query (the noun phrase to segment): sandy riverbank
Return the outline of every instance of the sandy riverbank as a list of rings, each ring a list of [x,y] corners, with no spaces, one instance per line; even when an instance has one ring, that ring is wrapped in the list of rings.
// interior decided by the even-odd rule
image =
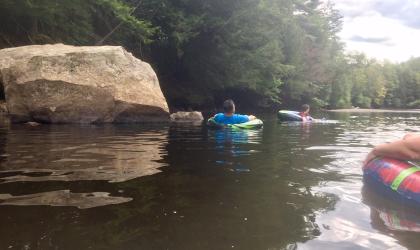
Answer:
[[[340,109],[326,110],[329,112],[334,112],[353,113],[420,113],[420,109],[408,109],[404,110],[398,109],[359,109],[356,108],[352,109]]]

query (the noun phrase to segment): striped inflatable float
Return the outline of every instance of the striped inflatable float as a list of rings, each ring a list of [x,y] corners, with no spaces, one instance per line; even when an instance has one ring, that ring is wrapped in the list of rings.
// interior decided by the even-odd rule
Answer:
[[[375,158],[363,167],[363,174],[365,182],[372,185],[387,196],[398,199],[400,202],[418,207],[420,207],[420,167],[415,163],[388,158]]]
[[[218,123],[213,119],[215,118],[209,118],[207,122],[207,126],[211,128],[218,129],[230,128],[233,129],[255,129],[262,128],[263,126],[263,122],[259,119],[255,119],[244,123],[234,124],[230,124],[226,125]]]

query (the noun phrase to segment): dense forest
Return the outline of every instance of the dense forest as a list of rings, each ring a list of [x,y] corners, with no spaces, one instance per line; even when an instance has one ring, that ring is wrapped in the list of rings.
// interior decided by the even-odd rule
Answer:
[[[398,64],[373,60],[361,54],[344,53],[343,45],[337,35],[342,25],[340,13],[330,4],[324,4],[317,0],[71,0],[1,0],[0,8],[0,48],[34,44],[55,43],[59,42],[75,45],[121,45],[141,59],[150,63],[157,73],[171,109],[211,109],[218,105],[226,98],[232,98],[242,106],[256,108],[293,107],[305,102],[319,107],[342,108],[354,106],[369,108],[389,107],[396,108],[420,108],[420,58],[414,58],[406,62]]]

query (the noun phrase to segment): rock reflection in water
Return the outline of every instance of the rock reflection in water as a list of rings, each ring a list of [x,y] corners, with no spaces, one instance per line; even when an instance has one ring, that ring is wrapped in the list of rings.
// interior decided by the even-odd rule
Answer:
[[[84,209],[107,205],[124,203],[132,200],[132,198],[121,197],[117,197],[109,196],[109,193],[103,192],[81,193],[73,193],[68,190],[59,190],[57,191],[45,192],[26,195],[17,196],[13,196],[9,194],[0,194],[0,205],[34,206],[35,205],[63,206],[72,206],[76,207],[80,209]]]
[[[103,180],[111,182],[121,182],[147,175],[158,173],[160,167],[165,166],[161,162],[167,140],[167,131],[143,131],[133,128],[100,127],[90,126],[82,127],[52,126],[36,129],[29,129],[22,128],[12,129],[6,132],[4,150],[0,164],[0,180],[6,183],[12,182],[68,181],[91,180]]]

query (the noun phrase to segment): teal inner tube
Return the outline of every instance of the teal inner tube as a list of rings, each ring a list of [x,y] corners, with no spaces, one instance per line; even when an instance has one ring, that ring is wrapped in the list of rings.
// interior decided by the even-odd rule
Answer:
[[[263,123],[262,120],[258,119],[255,119],[244,123],[234,124],[227,124],[229,125],[221,124],[216,122],[213,117],[209,119],[208,118],[207,126],[218,129],[228,128],[237,129],[257,129],[263,127]]]

